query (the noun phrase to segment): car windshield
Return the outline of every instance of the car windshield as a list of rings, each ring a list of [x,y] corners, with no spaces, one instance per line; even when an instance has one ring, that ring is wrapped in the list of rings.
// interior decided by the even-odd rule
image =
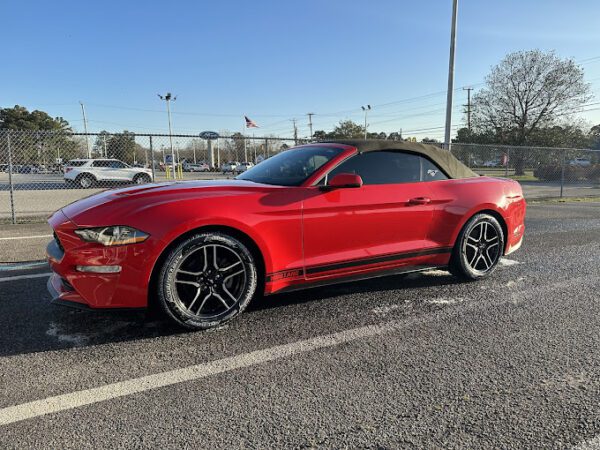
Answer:
[[[318,169],[343,151],[339,148],[310,146],[292,149],[282,152],[254,166],[235,178],[237,179],[251,181],[259,183],[287,186],[299,186]]]

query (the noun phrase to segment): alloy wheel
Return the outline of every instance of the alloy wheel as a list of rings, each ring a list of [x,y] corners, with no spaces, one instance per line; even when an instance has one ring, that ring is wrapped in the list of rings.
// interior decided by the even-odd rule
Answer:
[[[248,278],[246,267],[240,255],[233,249],[221,244],[209,243],[198,247],[181,259],[174,269],[172,280],[172,290],[177,307],[182,313],[190,318],[198,320],[205,320],[217,317],[227,313],[237,305],[244,295]]]
[[[475,271],[484,274],[494,267],[500,256],[500,237],[495,227],[485,220],[478,223],[472,228],[464,241],[463,250],[467,264]]]

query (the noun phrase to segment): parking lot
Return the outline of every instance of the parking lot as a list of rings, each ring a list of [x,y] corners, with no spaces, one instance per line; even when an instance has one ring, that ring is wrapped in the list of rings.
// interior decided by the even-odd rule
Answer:
[[[53,448],[131,447],[272,448],[356,447],[377,448],[563,448],[600,446],[600,275],[600,202],[532,204],[528,211],[526,242],[521,250],[508,258],[490,279],[474,283],[458,283],[444,270],[385,278],[269,297],[255,302],[246,313],[226,327],[211,332],[187,333],[139,312],[99,313],[81,312],[49,305],[45,286],[49,269],[44,265],[0,272],[0,448],[48,447]]]

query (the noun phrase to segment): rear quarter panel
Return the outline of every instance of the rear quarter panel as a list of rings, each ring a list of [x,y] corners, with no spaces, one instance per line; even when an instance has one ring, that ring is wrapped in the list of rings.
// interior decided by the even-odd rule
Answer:
[[[436,204],[436,209],[430,230],[430,239],[436,242],[441,246],[453,246],[462,228],[471,217],[481,211],[493,211],[500,215],[506,224],[505,250],[521,239],[524,229],[524,222],[526,206],[520,185],[512,180],[487,177],[476,177],[478,178],[456,179],[430,182],[433,200]]]

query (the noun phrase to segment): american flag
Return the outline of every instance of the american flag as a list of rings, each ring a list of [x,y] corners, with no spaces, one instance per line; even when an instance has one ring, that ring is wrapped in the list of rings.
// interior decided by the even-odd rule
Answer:
[[[256,123],[246,116],[244,116],[246,125],[246,128],[258,128],[258,126]]]

